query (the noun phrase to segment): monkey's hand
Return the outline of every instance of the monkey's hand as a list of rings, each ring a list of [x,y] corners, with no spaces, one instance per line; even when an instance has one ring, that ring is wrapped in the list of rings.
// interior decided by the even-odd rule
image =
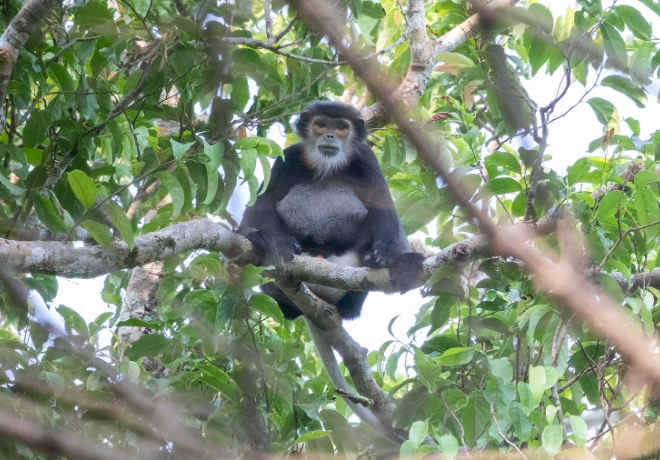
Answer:
[[[301,247],[295,238],[290,235],[283,235],[260,231],[255,231],[244,236],[252,243],[252,256],[255,263],[259,265],[267,266],[272,265],[279,269],[283,268],[285,263],[291,261],[296,254],[300,254],[302,251]]]
[[[389,268],[390,280],[393,286],[403,294],[417,286],[417,281],[423,269],[424,255],[419,253],[411,252],[400,255]]]
[[[363,258],[365,265],[374,268],[388,268],[400,257],[403,251],[397,240],[376,240],[373,244],[372,250],[367,252],[366,253]]]

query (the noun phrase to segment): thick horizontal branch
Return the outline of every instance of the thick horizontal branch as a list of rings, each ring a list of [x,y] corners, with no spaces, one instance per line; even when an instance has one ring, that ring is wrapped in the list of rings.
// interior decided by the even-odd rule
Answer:
[[[117,240],[115,249],[111,251],[98,246],[75,247],[68,243],[49,241],[19,241],[0,238],[0,266],[17,273],[40,273],[72,278],[91,278],[123,269],[128,269],[169,258],[175,255],[195,250],[219,251],[240,265],[247,262],[251,245],[247,239],[208,219],[197,219],[170,226],[159,231],[136,237],[132,251],[123,241]],[[337,265],[326,260],[304,256],[296,256],[279,275],[292,282],[309,282],[349,290],[398,292],[391,284],[388,269],[371,269],[367,267],[348,267]],[[421,287],[439,267],[450,266],[460,267],[468,263],[494,255],[492,242],[484,235],[477,235],[448,246],[425,260],[422,273],[416,285]],[[629,282],[620,275],[613,274],[624,289],[631,288],[635,289],[647,286],[660,287],[660,269],[649,272],[635,274]],[[546,235],[555,231],[559,217],[547,217],[533,223],[520,223],[510,228],[529,231],[520,233],[536,237]]]
[[[197,219],[180,223],[136,238],[133,250],[121,240],[116,241],[114,251],[97,246],[74,247],[67,243],[48,241],[20,241],[0,239],[0,265],[19,273],[38,273],[77,278],[89,278],[162,260],[184,252],[201,249],[220,252],[240,264],[246,263],[251,246],[247,239],[208,219]],[[285,268],[281,276],[293,282],[305,281],[343,289],[394,292],[387,269],[354,268],[337,265],[326,260],[297,255]],[[423,273],[418,281],[420,287],[440,266],[459,265],[492,255],[491,244],[485,236],[474,236],[446,248],[425,260]],[[556,218],[544,218],[533,224],[518,224],[527,229],[531,229],[536,237],[550,233],[556,228]]]
[[[73,247],[63,242],[20,241],[0,239],[0,265],[20,273],[38,273],[77,278],[91,278],[118,270],[131,268],[151,262],[164,260],[172,256],[192,250],[203,249],[222,252],[230,258],[239,257],[238,262],[242,262],[240,256],[246,254],[252,248],[246,239],[230,231],[209,219],[196,219],[191,221],[175,224],[159,231],[136,237],[133,249],[129,249],[128,245],[122,241],[116,241],[114,250],[108,250],[99,246]]]

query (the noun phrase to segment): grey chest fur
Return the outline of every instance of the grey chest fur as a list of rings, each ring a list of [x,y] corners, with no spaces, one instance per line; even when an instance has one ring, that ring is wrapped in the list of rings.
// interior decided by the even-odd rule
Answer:
[[[291,232],[299,239],[312,238],[317,245],[334,244],[350,245],[360,230],[368,211],[363,204],[350,188],[343,184],[332,181],[323,181],[319,183],[305,183],[294,186],[284,198],[276,204],[277,210]]]

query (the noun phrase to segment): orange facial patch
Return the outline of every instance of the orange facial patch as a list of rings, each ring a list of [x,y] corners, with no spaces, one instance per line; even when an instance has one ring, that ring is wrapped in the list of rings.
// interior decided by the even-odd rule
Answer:
[[[351,130],[349,125],[348,127],[344,128],[337,128],[335,132],[337,136],[343,139],[347,138],[350,134]]]
[[[326,134],[333,134],[342,139],[346,139],[350,135],[352,126],[348,120],[344,119],[335,119],[324,117],[317,117],[312,120],[312,131],[314,135],[319,136]]]
[[[314,132],[317,136],[319,136],[323,134],[327,131],[327,124],[324,120],[319,118],[315,118],[312,123],[312,128]]]

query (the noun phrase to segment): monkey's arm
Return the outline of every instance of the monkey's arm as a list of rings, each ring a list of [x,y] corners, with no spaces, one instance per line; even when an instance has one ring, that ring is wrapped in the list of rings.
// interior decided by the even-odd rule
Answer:
[[[284,197],[295,183],[296,174],[294,170],[298,164],[296,156],[298,146],[293,146],[285,150],[287,162],[278,157],[273,166],[270,183],[265,192],[259,195],[254,205],[246,209],[241,223],[237,231],[250,240],[253,247],[252,255],[253,263],[260,265],[273,265],[280,268],[302,250],[296,239],[291,235],[284,222],[277,212],[276,203]]]
[[[388,187],[375,156],[369,147],[363,144],[360,154],[360,167],[353,169],[354,173],[359,176],[352,179],[361,184],[358,194],[368,211],[364,227],[364,231],[357,246],[359,255],[366,265],[377,268],[390,268],[390,277],[395,287],[404,292],[412,288],[421,272],[424,258],[421,254],[412,252],[404,232]]]

